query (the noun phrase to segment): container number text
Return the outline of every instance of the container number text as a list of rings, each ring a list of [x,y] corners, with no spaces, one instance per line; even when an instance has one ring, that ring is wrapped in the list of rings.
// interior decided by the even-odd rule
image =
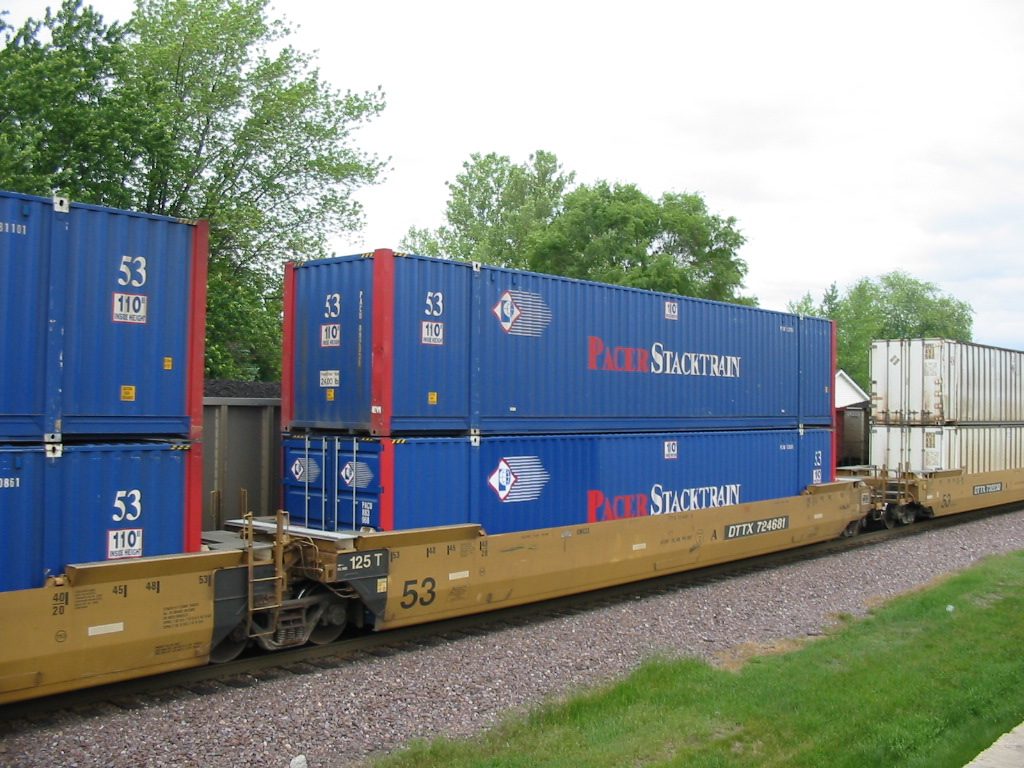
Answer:
[[[0,221],[0,233],[7,233],[19,235],[27,235],[28,226],[27,225],[6,221]]]

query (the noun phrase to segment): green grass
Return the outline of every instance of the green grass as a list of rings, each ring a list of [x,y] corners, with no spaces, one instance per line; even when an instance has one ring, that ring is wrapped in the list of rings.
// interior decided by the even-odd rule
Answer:
[[[407,750],[374,763],[381,767],[485,766],[503,768],[546,766],[734,768],[756,766],[960,768],[1002,734],[1024,720],[1024,552],[989,560],[931,589],[899,598],[862,620],[851,621],[831,635],[787,654],[756,656],[734,673],[694,660],[649,662],[622,683],[542,708],[530,716],[511,720],[474,740],[415,743]]]

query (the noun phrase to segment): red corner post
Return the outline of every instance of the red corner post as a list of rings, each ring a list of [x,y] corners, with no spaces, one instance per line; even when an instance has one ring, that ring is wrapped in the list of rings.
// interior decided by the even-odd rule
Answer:
[[[391,435],[394,372],[393,365],[395,286],[395,255],[391,249],[379,249],[373,252],[372,327],[371,389],[371,433],[378,436]]]
[[[199,551],[201,545],[203,497],[203,460],[202,453],[205,356],[209,230],[209,221],[201,220],[194,225],[192,244],[192,282],[190,288],[189,339],[188,344],[186,409],[190,420],[189,438],[191,445],[186,461],[184,527],[184,551],[189,552]]]
[[[379,517],[380,531],[394,531],[395,469],[394,439],[389,438],[381,440],[380,468],[381,474],[381,487]]]
[[[832,357],[830,386],[831,390],[832,412],[832,433],[831,481],[835,482],[837,478],[838,450],[838,414],[836,404],[836,388],[837,358],[837,326],[834,319],[831,323],[831,357]]]
[[[281,430],[287,433],[294,416],[294,383],[295,339],[296,265],[293,261],[285,264],[283,287],[283,310],[284,314],[283,327],[281,382]]]

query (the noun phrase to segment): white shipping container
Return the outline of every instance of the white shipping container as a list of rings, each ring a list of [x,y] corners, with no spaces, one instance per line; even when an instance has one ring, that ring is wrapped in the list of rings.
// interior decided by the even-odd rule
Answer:
[[[872,420],[879,424],[915,424],[919,425],[1024,423],[1024,352],[940,339],[874,340],[871,351],[870,366],[872,385]]]
[[[905,425],[874,425],[871,431],[871,464],[893,470],[901,470],[919,473],[963,469],[969,474],[1024,468],[1024,425],[967,425],[932,427]]]

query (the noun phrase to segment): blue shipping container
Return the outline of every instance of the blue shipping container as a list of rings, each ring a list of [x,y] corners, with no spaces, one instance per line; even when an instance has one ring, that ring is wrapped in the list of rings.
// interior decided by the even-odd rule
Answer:
[[[832,425],[833,342],[830,321],[748,307],[459,262],[381,252],[291,265],[286,273],[283,417],[285,429],[365,432],[373,435],[463,433],[503,434],[820,426]]]
[[[0,542],[0,591],[43,587],[47,576],[61,574],[67,564],[180,553],[186,545],[187,532],[198,525],[199,518],[186,501],[188,484],[197,480],[189,477],[187,444],[158,443],[63,446],[61,457],[52,456],[57,447],[27,446],[0,446],[0,526],[5,533]]]
[[[285,505],[293,523],[326,530],[372,529],[391,530],[477,522],[489,533],[604,522],[623,518],[681,512],[798,495],[809,485],[832,479],[831,433],[828,429],[656,433],[378,439],[343,436],[285,439]]]
[[[0,191],[0,318],[4,332],[0,336],[0,441],[58,441],[64,436],[159,435],[200,438],[201,421],[205,304],[207,223],[196,223]]]

